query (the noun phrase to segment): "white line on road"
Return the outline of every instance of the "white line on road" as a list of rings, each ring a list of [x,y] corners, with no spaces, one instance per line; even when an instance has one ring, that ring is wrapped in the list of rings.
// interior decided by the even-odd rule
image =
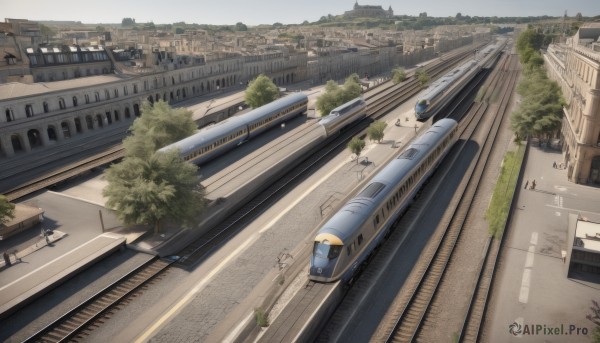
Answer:
[[[545,205],[548,207],[555,208],[557,209],[566,210],[570,212],[577,213],[583,213],[581,212],[587,213],[596,214],[600,215],[600,212],[589,211],[578,209],[568,208],[556,206],[548,204]]]
[[[538,234],[537,232],[533,232],[531,236],[530,243],[530,244],[535,245],[537,244],[538,238]]]
[[[524,269],[522,278],[522,282],[520,291],[519,296],[519,301],[522,303],[527,303],[528,301],[528,295],[529,295],[531,271],[530,269]]]

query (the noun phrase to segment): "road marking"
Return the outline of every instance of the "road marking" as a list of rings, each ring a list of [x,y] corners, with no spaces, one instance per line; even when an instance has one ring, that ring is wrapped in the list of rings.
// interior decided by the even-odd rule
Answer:
[[[238,336],[243,329],[247,324],[254,316],[254,312],[252,312],[235,327],[226,338],[224,338],[222,342],[228,343],[235,342],[238,337]]]
[[[533,232],[531,236],[530,243],[530,244],[535,245],[537,244],[538,238],[538,234],[537,232]]]
[[[535,254],[535,246],[530,246],[527,253],[526,257],[525,268],[529,268],[533,267],[533,263]]]
[[[519,301],[522,303],[527,303],[528,299],[531,281],[531,270],[533,266],[535,254],[535,247],[538,241],[538,236],[539,236],[537,232],[533,232],[530,239],[530,245],[526,257],[519,296]]]
[[[570,212],[577,213],[583,212],[588,213],[596,214],[600,214],[600,212],[589,211],[583,210],[578,209],[561,207],[548,204],[545,205],[545,206],[557,209],[565,210]]]
[[[521,287],[519,295],[519,301],[522,303],[527,303],[528,301],[528,295],[529,295],[531,271],[530,269],[524,269],[522,279]]]

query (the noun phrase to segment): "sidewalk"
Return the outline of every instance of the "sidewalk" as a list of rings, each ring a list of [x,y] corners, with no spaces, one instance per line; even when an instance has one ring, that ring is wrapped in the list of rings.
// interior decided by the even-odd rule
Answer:
[[[22,262],[22,258],[39,250],[47,246],[51,246],[55,242],[68,235],[66,233],[56,230],[50,235],[46,238],[40,238],[39,241],[34,244],[29,246],[26,248],[19,251],[15,250],[10,252],[6,252],[9,256],[11,264],[10,266],[7,266],[5,260],[3,259],[0,260],[0,273],[6,268],[8,268],[15,264]]]

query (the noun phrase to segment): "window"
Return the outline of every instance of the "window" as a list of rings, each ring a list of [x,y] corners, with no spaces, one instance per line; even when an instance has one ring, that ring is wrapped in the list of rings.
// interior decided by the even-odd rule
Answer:
[[[34,113],[33,108],[31,104],[29,104],[25,106],[26,116],[29,117],[33,117],[34,115]]]
[[[49,106],[47,102],[43,102],[43,105],[44,113],[48,113],[49,111]]]
[[[361,233],[358,237],[358,245],[360,246],[363,241],[363,236]]]
[[[100,97],[99,92],[96,92],[94,93],[95,97],[95,101],[98,102],[100,101]]]
[[[65,102],[63,98],[59,98],[59,107],[61,110],[66,108]]]
[[[12,109],[8,108],[5,112],[6,116],[6,121],[9,122],[13,121],[14,119],[14,115]]]
[[[73,107],[77,107],[78,105],[78,100],[76,96],[73,96],[72,100],[73,102]]]
[[[89,96],[90,95],[86,94],[84,95],[85,101],[85,103],[88,104],[90,103]]]
[[[119,92],[118,89],[114,89],[114,97],[118,97],[119,96]]]

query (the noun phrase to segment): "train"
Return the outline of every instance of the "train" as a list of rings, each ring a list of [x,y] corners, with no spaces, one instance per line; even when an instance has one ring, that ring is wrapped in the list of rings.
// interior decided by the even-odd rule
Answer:
[[[368,184],[364,187],[321,226],[316,234],[310,259],[309,279],[316,282],[329,283],[339,281],[346,283],[351,281],[359,268],[382,241],[394,223],[412,201],[423,184],[434,171],[454,144],[458,139],[458,123],[452,119],[443,119],[438,121],[416,139],[371,179]]]
[[[366,111],[367,107],[366,103],[362,97],[357,97],[335,108],[326,116],[321,119],[319,123],[324,129],[328,137],[329,136],[339,131],[344,127],[362,118],[366,117]]]
[[[435,81],[418,95],[414,110],[417,120],[423,121],[437,114],[441,109],[445,107],[454,96],[478,74],[481,69],[489,66],[493,60],[504,47],[506,40],[500,40],[495,43],[486,47],[477,54],[477,58],[471,59],[458,67],[454,69]]]
[[[275,126],[307,111],[308,98],[304,93],[298,92],[284,97],[246,113],[226,119],[216,124],[202,129],[188,137],[159,149],[158,152],[163,152],[173,149],[178,149],[181,157],[186,161],[197,164],[202,164],[219,156],[252,138]]]

